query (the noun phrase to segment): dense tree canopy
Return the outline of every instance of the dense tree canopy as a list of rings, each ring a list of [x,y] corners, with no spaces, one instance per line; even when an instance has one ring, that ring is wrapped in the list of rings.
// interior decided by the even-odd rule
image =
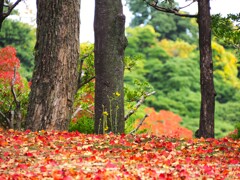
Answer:
[[[192,130],[196,130],[199,117],[200,104],[199,63],[198,51],[196,45],[191,45],[183,41],[172,41],[164,39],[158,42],[158,35],[151,26],[144,26],[127,29],[127,36],[129,43],[128,47],[126,49],[126,55],[134,56],[134,52],[141,57],[136,63],[136,68],[133,68],[131,72],[126,72],[125,79],[127,84],[135,79],[139,79],[141,81],[148,81],[153,87],[157,93],[147,99],[146,105],[154,108],[158,111],[163,109],[172,111],[183,118],[182,124]],[[231,131],[238,118],[237,114],[239,106],[239,89],[237,85],[240,81],[237,77],[237,61],[236,57],[231,51],[224,49],[224,47],[213,41],[213,54],[215,82],[217,96],[216,97],[216,136],[218,137]],[[138,47],[143,47],[147,43],[152,45],[144,50],[139,49]],[[142,36],[141,41],[137,40]],[[146,50],[146,53],[141,53]],[[160,49],[157,51],[154,49]]]
[[[159,39],[164,39],[164,38],[172,40],[182,39],[183,40],[190,43],[197,42],[198,32],[196,21],[195,19],[185,18],[184,18],[170,14],[157,11],[146,4],[144,1],[140,0],[126,0],[127,3],[130,10],[133,14],[134,16],[131,22],[130,26],[133,27],[141,25],[150,25],[154,27],[155,31],[159,33],[160,34]],[[163,6],[168,4],[162,4]]]

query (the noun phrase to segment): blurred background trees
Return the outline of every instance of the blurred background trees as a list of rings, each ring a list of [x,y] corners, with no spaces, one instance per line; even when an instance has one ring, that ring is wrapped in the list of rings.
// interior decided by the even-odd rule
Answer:
[[[15,47],[17,52],[17,57],[20,59],[21,65],[20,71],[22,76],[27,78],[29,81],[31,78],[33,69],[34,59],[34,47],[36,39],[35,34],[35,28],[25,23],[18,21],[10,19],[6,19],[3,23],[2,30],[1,28],[0,35],[0,46],[1,48],[5,47],[9,45]]]
[[[167,14],[157,12],[153,15],[154,11],[150,10],[142,1],[133,0],[135,1],[128,1],[130,9],[134,16],[130,27],[127,27],[126,32],[128,43],[125,53],[125,112],[128,112],[133,107],[144,92],[156,91],[155,94],[147,98],[143,105],[139,108],[137,112],[126,121],[125,132],[130,132],[143,117],[147,112],[144,110],[149,107],[153,108],[149,114],[153,112],[158,113],[163,110],[171,113],[182,119],[172,118],[178,120],[178,127],[186,128],[195,133],[198,126],[200,105],[199,64],[199,54],[197,46],[197,25],[194,19],[182,18],[175,20],[176,16],[163,17]],[[226,36],[217,35],[213,37],[212,45],[214,66],[214,80],[216,92],[215,125],[215,137],[222,137],[227,135],[234,130],[235,124],[239,123],[240,111],[240,86],[239,55],[236,46],[238,42],[236,38],[234,46],[229,43],[225,43]],[[14,46],[17,51],[16,56],[20,59],[21,65],[19,72],[21,76],[31,79],[33,60],[33,49],[35,42],[35,29],[21,22],[8,19],[4,22],[0,36],[3,47],[10,45]],[[78,111],[76,115],[72,119],[70,126],[70,130],[78,130],[85,133],[93,133],[94,83],[94,79],[80,88],[75,99],[74,106],[74,112]],[[82,78],[85,81],[94,76],[92,44],[81,44],[81,59],[87,54],[91,54],[84,60]],[[160,122],[158,118],[146,118],[144,122],[149,125],[145,125],[136,133],[143,132],[151,132],[154,123],[164,122],[164,115]],[[11,92],[7,95],[0,92],[2,104],[6,97],[12,98]],[[1,90],[5,89],[9,90],[10,84],[8,87],[1,81]],[[233,29],[237,28],[236,23],[227,21]],[[3,110],[7,106],[1,104],[0,109]],[[158,133],[162,132],[164,127],[162,124]],[[12,99],[5,102],[12,102]],[[239,30],[234,32],[238,34]],[[170,126],[167,126],[170,132]],[[166,116],[166,120],[170,116]]]

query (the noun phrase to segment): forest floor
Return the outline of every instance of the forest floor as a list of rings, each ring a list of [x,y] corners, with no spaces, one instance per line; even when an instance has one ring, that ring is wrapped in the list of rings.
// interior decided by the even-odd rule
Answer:
[[[69,180],[78,179],[94,179],[98,180],[102,179],[106,180],[113,179],[138,179],[136,180],[145,179],[218,179],[240,179],[240,140],[234,140],[229,138],[215,139],[187,139],[172,137],[159,137],[145,134],[139,135],[116,135],[112,134],[98,135],[92,135],[81,134],[77,132],[60,132],[54,131],[48,132],[44,131],[36,132],[32,132],[28,131],[22,132],[11,130],[6,131],[0,130],[0,180],[7,179],[35,179],[57,179]]]

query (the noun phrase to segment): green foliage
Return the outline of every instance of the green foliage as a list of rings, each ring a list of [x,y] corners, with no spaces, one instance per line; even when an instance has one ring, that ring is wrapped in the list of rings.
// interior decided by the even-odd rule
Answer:
[[[151,58],[160,59],[164,62],[169,56],[162,47],[158,45],[158,39],[157,39],[160,35],[154,30],[152,26],[148,25],[145,26],[138,27],[132,28],[127,28],[126,31],[128,41],[128,45],[125,51],[126,56],[134,57],[138,57],[138,61],[140,59],[146,59]]]
[[[139,109],[138,109],[136,113],[135,113],[126,120],[125,125],[125,133],[127,134],[129,133],[136,128],[135,125],[137,119],[143,119],[146,114],[144,110],[147,106],[143,104],[144,105],[141,105]],[[132,104],[130,103],[126,105],[125,104],[126,108],[125,113],[129,113],[127,112],[134,107],[132,106],[136,104],[134,103]],[[143,133],[147,131],[148,130],[144,130],[140,132],[139,131],[136,133]]]
[[[20,71],[22,76],[27,78],[29,80],[31,77],[34,61],[34,56],[33,52],[36,39],[35,34],[35,29],[29,25],[21,22],[9,19],[6,19],[3,23],[2,30],[1,28],[0,35],[0,47],[4,47],[10,45],[16,48],[17,52],[17,57],[20,59],[21,63],[21,69]]]
[[[14,103],[14,99],[13,95],[11,91],[10,84],[7,83],[0,79],[0,111],[4,114],[9,118],[10,116],[10,111],[16,109],[16,104]],[[28,83],[26,80],[27,79],[22,79],[22,84],[20,85],[14,85],[14,87],[18,101],[21,103],[21,110],[23,118],[25,117],[27,111],[28,97],[30,90]],[[5,121],[3,117],[1,115],[0,117],[0,122],[3,122],[5,125],[4,121]]]
[[[174,40],[181,39],[185,41],[190,43],[194,43],[197,41],[198,33],[198,28],[195,22],[189,18],[184,18],[170,14],[166,13],[160,12],[151,7],[147,6],[145,2],[141,0],[126,0],[127,3],[130,11],[131,11],[134,16],[131,22],[131,27],[135,27],[141,25],[150,25],[154,27],[155,31],[159,33],[160,34],[159,39],[167,39]],[[176,5],[172,0],[169,1],[171,2],[167,1],[158,1],[161,6],[166,8],[170,8],[177,7],[177,3]]]
[[[94,96],[94,84],[95,86],[94,79],[95,75],[94,68],[94,63],[93,56],[94,58],[93,49],[93,44],[88,43],[84,43],[80,45],[80,47],[81,55],[79,59],[79,74],[81,74],[78,87],[79,88],[75,96],[75,99],[73,109],[74,114],[72,118],[74,120],[78,119],[84,116],[84,117],[88,118],[93,119]]]
[[[231,132],[234,130],[234,124],[232,124],[228,121],[225,121],[215,118],[215,136],[218,137],[225,137]]]
[[[233,125],[240,121],[240,110],[239,112],[240,106],[239,99],[236,101],[229,101],[225,103],[220,103],[216,102],[216,108],[215,115],[216,119],[233,124]]]
[[[236,128],[234,132],[231,134],[230,133],[230,137],[232,137],[234,139],[240,139],[240,122],[238,122],[235,127]]]
[[[139,46],[144,47],[144,40],[138,40],[142,33],[144,33],[144,26],[141,27],[131,28],[131,33],[127,33],[127,38],[130,39],[129,44],[126,51],[126,55],[134,56],[134,51],[136,55],[141,54],[141,59],[136,63],[137,69],[133,68],[131,72],[127,71],[125,80],[127,84],[135,79],[148,82],[156,92],[153,96],[149,97],[145,102],[145,106],[154,107],[157,111],[162,110],[168,110],[180,115],[183,120],[182,125],[187,128],[195,132],[199,124],[200,108],[201,97],[200,92],[200,84],[199,55],[195,45],[191,45],[183,41],[170,41],[165,39],[160,41],[157,40],[158,36],[151,36],[152,41],[147,42],[152,45],[147,47],[143,50],[138,50]],[[239,113],[240,105],[239,101],[240,97],[239,85],[240,81],[238,77],[237,60],[234,54],[215,42],[212,45],[213,49],[214,75],[215,90],[217,94],[216,99],[216,112],[215,116],[216,124],[215,129],[216,133],[216,137],[221,137],[226,136],[229,132],[233,131],[235,122],[239,121]],[[158,54],[152,50],[157,48],[161,48],[157,57],[155,54]],[[155,31],[149,31],[150,34]],[[131,88],[131,82],[129,88]]]
[[[94,121],[93,119],[86,116],[84,116],[76,120],[76,122],[72,121],[70,122],[69,129],[70,132],[75,131],[77,131],[81,133],[88,134],[93,134],[94,132]]]
[[[80,51],[81,51],[79,63],[79,73],[81,73],[81,81],[80,81],[82,85],[83,85],[89,82],[89,80],[95,77],[94,62],[94,55],[93,51],[94,49],[94,45],[90,43],[82,43],[80,46]]]
[[[82,118],[87,119],[93,119],[94,115],[94,86],[95,82],[94,80],[88,81],[90,79],[95,76],[94,67],[93,44],[85,43],[81,45],[81,53],[79,69],[82,73],[80,84],[82,84],[79,89],[75,97],[74,106],[74,117],[72,117],[72,122],[78,121]],[[124,60],[125,66],[125,94],[124,92],[125,98],[125,111],[128,112],[133,108],[136,103],[145,93],[154,91],[153,89],[146,81],[144,77],[142,79],[139,75],[143,69],[144,63],[142,58],[138,55],[130,57],[131,56],[125,56]],[[141,111],[139,110],[126,121],[126,129],[130,131],[132,130],[131,122],[132,122],[134,117],[138,117],[142,115]],[[80,127],[82,123],[71,123],[70,127],[75,126]],[[82,131],[87,128],[83,127]],[[131,73],[131,78],[128,78]],[[134,76],[136,78],[132,78]],[[143,115],[141,118],[145,116]]]
[[[222,17],[222,15],[221,14],[217,14],[212,16],[212,31],[215,36],[216,36],[219,43],[222,43],[226,45],[235,47],[236,48],[240,49],[240,13],[236,14],[228,14],[227,17]]]

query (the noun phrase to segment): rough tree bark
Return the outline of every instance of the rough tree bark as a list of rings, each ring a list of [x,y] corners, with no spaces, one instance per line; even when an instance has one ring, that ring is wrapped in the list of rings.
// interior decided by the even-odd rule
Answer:
[[[215,99],[215,94],[213,78],[213,63],[212,59],[211,38],[211,27],[210,4],[210,0],[202,0],[198,1],[198,14],[199,34],[199,38],[200,60],[200,72],[201,94],[201,103],[200,120],[200,124],[199,129],[196,133],[196,137],[213,138],[214,138],[214,121]]]
[[[96,75],[95,94],[95,133],[100,134],[107,132],[122,133],[124,132],[124,92],[123,87],[124,65],[123,58],[124,60],[124,50],[127,44],[127,41],[125,35],[125,17],[123,13],[122,4],[121,0],[95,0],[95,17],[94,21],[95,41],[95,71]]]
[[[33,74],[29,104],[26,122],[26,128],[35,131],[44,129],[47,130],[67,130],[71,116],[74,97],[77,87],[77,80],[78,76],[77,69],[77,64],[79,57],[79,45],[80,11],[80,0],[68,1],[64,0],[52,1],[47,1],[37,0],[37,40],[35,48],[35,68]]]

